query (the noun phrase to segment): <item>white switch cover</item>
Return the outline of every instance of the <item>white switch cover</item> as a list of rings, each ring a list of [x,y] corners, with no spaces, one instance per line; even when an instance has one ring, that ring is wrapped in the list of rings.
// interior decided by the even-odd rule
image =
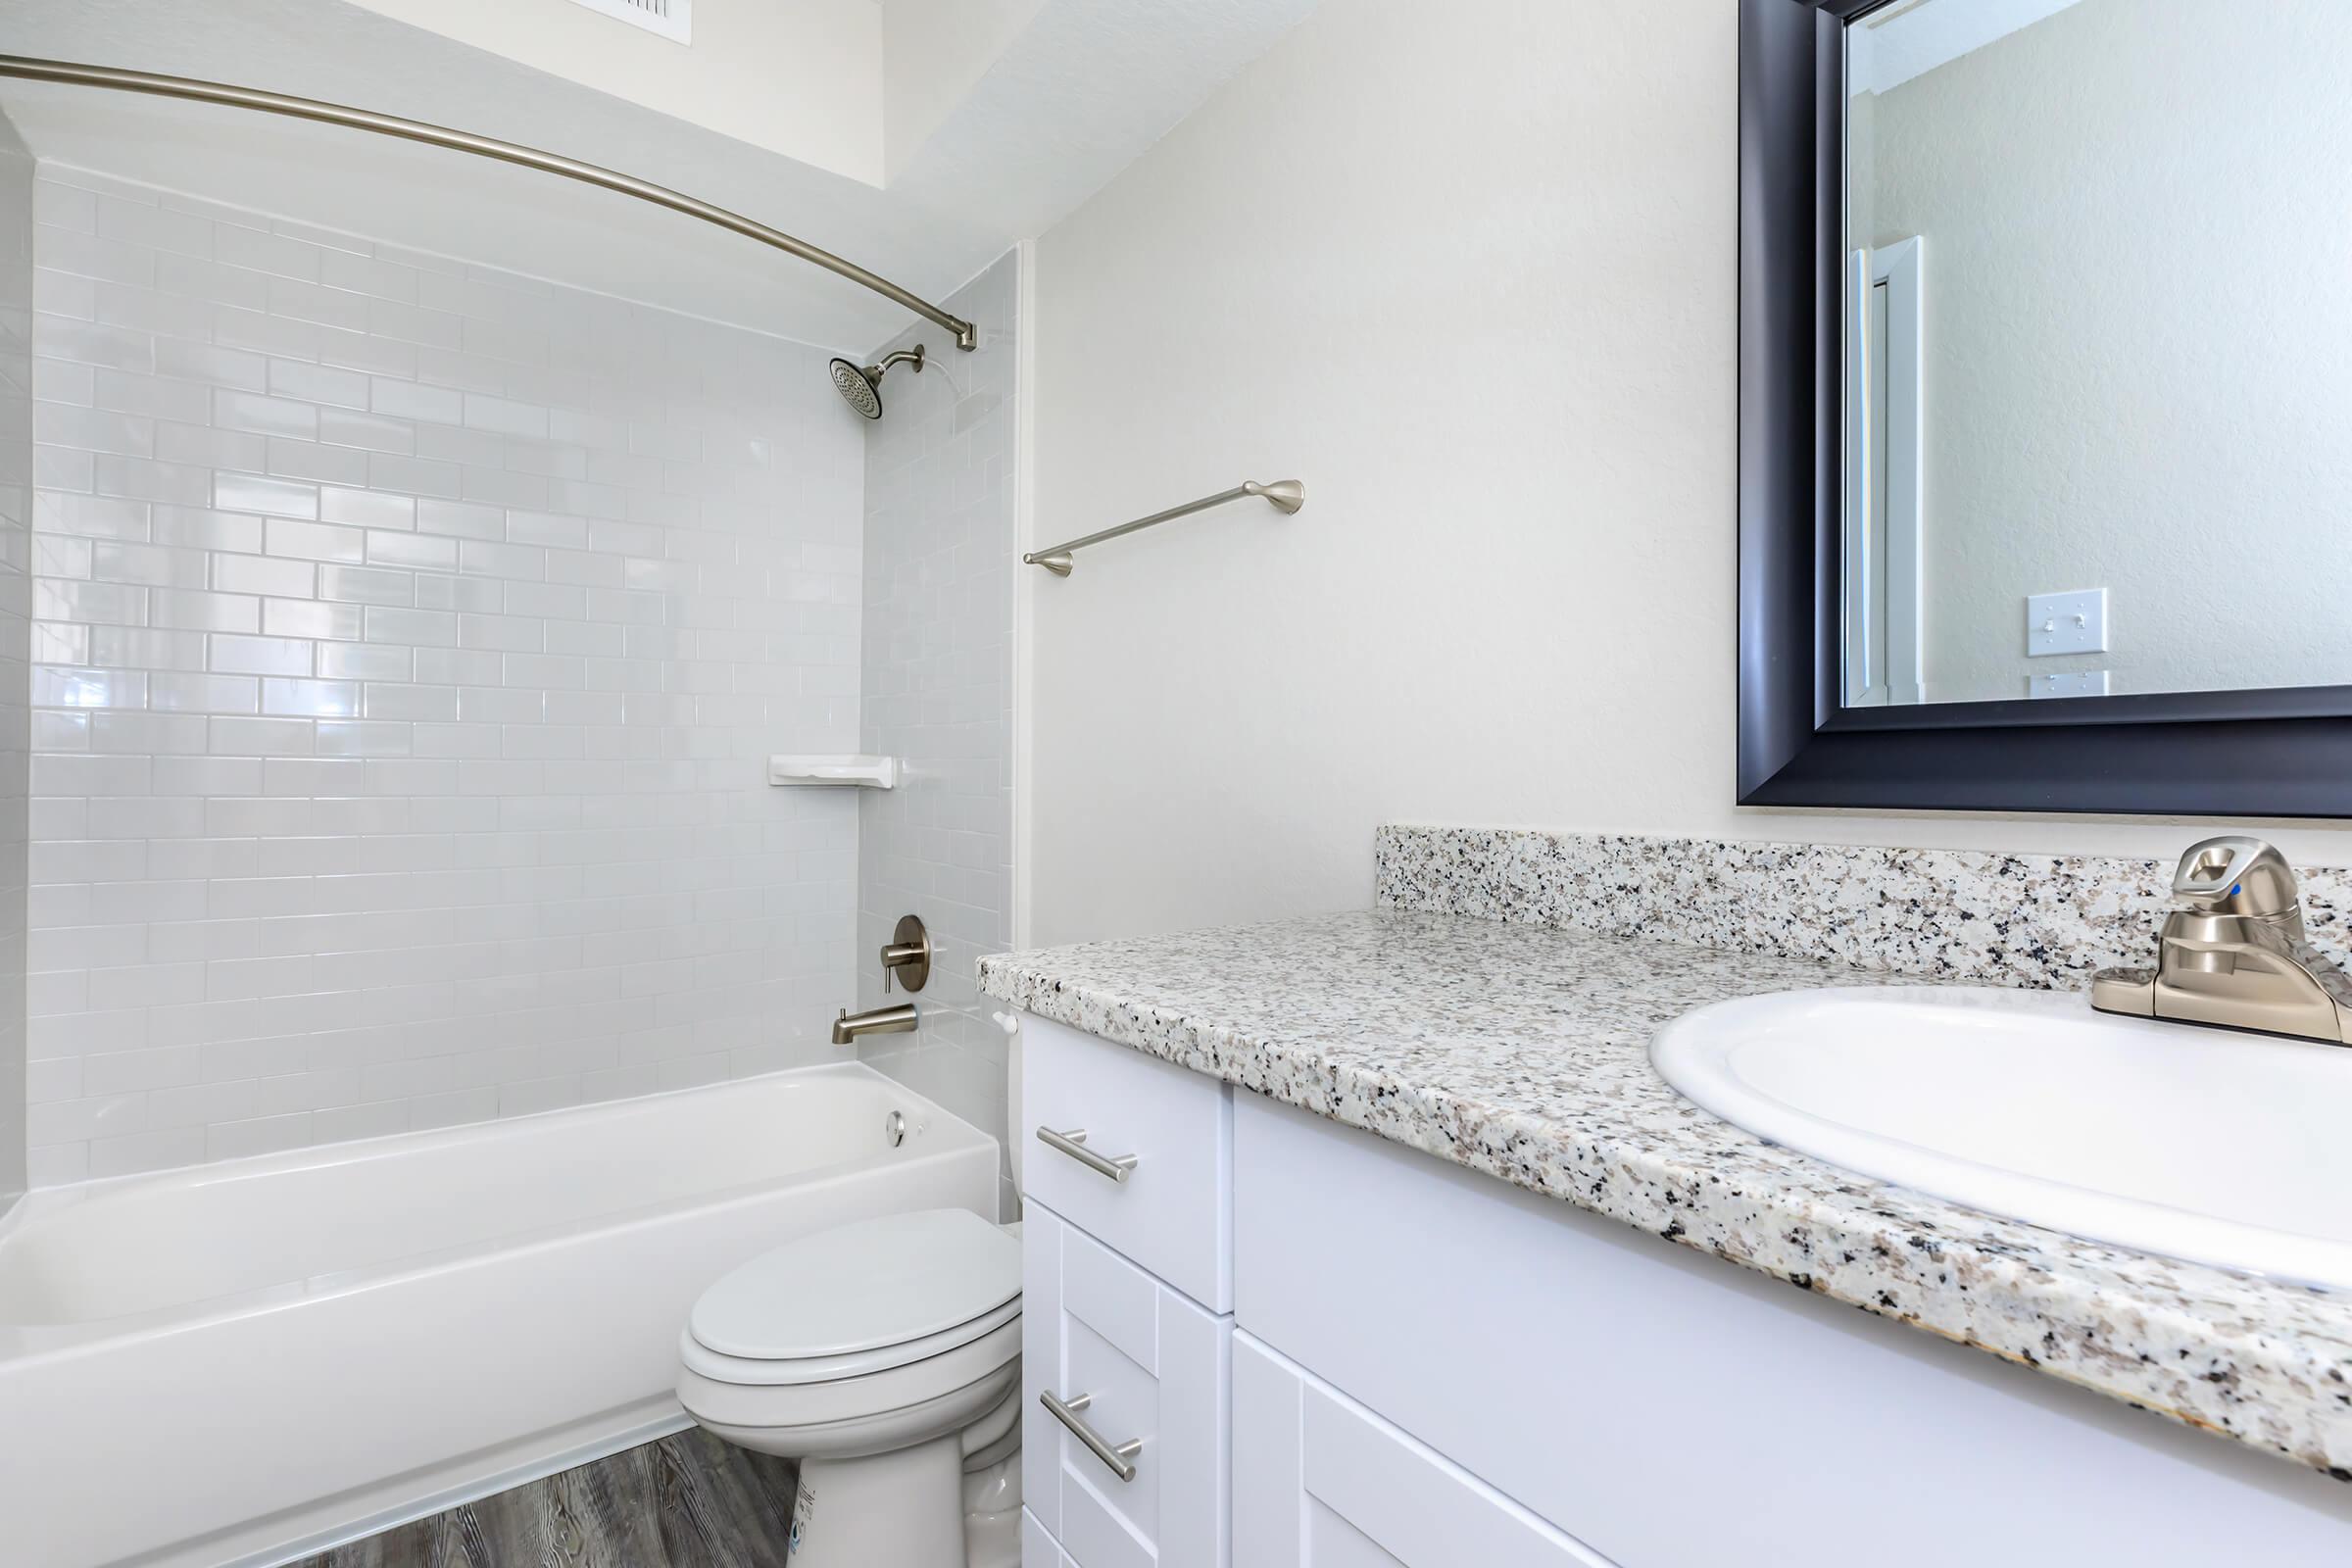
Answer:
[[[2032,657],[2103,652],[2107,650],[2107,590],[2100,588],[2030,596],[2027,602],[2028,656]]]
[[[2055,673],[2029,677],[2029,696],[2034,699],[2093,697],[2109,695],[2109,670],[2094,670],[2067,673]]]

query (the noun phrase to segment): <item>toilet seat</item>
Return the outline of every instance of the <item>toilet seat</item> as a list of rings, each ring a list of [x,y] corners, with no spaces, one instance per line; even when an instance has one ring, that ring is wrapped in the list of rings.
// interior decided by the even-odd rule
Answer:
[[[680,1369],[678,1393],[682,1405],[707,1427],[794,1434],[802,1451],[813,1451],[812,1440],[829,1430],[855,1426],[930,1428],[933,1410],[948,1409],[952,1415],[939,1430],[950,1430],[976,1416],[1017,1381],[1022,1327],[1016,1316],[975,1342],[928,1359],[854,1377],[816,1381],[756,1381],[760,1365],[717,1366],[708,1373],[690,1361]]]
[[[686,1368],[711,1381],[749,1386],[782,1386],[835,1381],[872,1375],[935,1359],[982,1342],[1004,1325],[1015,1325],[1015,1353],[1020,1303],[1017,1298],[974,1319],[922,1339],[844,1355],[804,1357],[747,1357],[722,1354],[702,1344],[690,1330],[681,1339],[681,1359]]]
[[[1020,1316],[1019,1241],[1003,1229],[963,1209],[936,1209],[883,1216],[814,1233],[753,1259],[712,1285],[696,1303],[680,1343],[686,1369],[714,1382],[748,1387],[809,1384],[867,1376],[938,1357],[991,1339]],[[1017,1331],[1005,1337],[1017,1354]]]

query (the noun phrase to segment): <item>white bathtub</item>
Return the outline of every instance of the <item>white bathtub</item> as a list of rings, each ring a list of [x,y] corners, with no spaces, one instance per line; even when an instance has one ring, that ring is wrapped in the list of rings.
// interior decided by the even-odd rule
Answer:
[[[679,1331],[698,1293],[744,1258],[810,1230],[886,1211],[958,1205],[995,1218],[998,1155],[994,1140],[866,1067],[844,1064],[447,1131],[407,1135],[33,1194],[0,1227],[0,1556],[10,1568],[272,1563],[686,1426],[673,1394]],[[896,1110],[905,1140],[894,1148],[885,1130]]]

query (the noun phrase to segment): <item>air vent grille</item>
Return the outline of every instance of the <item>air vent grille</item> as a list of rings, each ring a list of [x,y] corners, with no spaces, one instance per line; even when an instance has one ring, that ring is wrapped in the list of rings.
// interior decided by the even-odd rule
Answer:
[[[691,0],[573,0],[577,4],[604,15],[623,21],[681,44],[691,44]]]

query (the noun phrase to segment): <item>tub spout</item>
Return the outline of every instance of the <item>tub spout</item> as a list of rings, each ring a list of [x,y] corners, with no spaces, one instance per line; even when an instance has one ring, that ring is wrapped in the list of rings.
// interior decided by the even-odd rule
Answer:
[[[832,1027],[831,1038],[834,1045],[850,1045],[865,1034],[913,1032],[916,1028],[918,1019],[915,1004],[908,1003],[867,1010],[853,1015],[844,1007]]]

